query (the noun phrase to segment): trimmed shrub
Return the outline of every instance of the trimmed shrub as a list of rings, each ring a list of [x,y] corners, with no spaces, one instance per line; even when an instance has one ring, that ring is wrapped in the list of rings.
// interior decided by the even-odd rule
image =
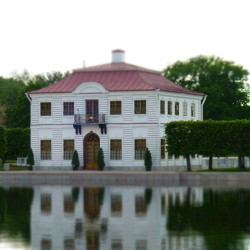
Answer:
[[[104,168],[105,167],[104,156],[102,148],[99,148],[98,153],[97,165],[99,170],[102,171]]]
[[[28,170],[33,170],[33,166],[35,162],[34,159],[34,155],[31,147],[28,154],[27,164],[30,166],[28,166]]]
[[[72,160],[72,167],[74,171],[78,169],[80,165],[79,159],[78,152],[77,150],[74,150]]]
[[[152,167],[152,158],[151,153],[148,148],[146,148],[144,158],[144,166],[145,164],[146,171],[151,171]]]

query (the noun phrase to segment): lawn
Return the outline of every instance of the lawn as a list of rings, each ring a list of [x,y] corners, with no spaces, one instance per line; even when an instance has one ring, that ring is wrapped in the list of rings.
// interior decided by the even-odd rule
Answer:
[[[16,161],[14,160],[7,160],[6,163],[9,163],[9,171],[23,171],[27,170],[27,167],[25,166],[16,166]],[[2,161],[0,159],[0,171],[3,171],[4,170],[2,165]]]
[[[250,168],[245,168],[244,170],[240,169],[237,167],[232,167],[230,168],[215,168],[211,170],[206,169],[204,170],[197,170],[200,172],[250,172]]]

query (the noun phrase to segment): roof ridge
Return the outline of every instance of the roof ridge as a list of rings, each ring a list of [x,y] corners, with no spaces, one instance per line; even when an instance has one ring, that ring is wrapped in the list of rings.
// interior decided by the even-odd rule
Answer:
[[[161,74],[161,71],[154,70],[147,68],[124,62],[112,62],[110,63],[102,64],[86,67],[84,67],[76,69],[73,70],[73,74],[75,72],[90,72],[107,71],[137,71],[148,72],[152,73]]]

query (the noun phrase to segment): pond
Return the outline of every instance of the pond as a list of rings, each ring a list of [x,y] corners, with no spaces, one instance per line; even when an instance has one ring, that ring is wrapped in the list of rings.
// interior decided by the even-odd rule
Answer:
[[[231,249],[244,250],[250,249],[250,189],[209,188],[195,187],[163,187],[119,186],[93,187],[74,186],[37,185],[30,187],[0,187],[0,249],[36,250],[48,250],[53,249],[76,250],[80,249],[93,250],[105,249],[118,250],[124,249],[133,250],[159,250],[206,249],[210,250],[219,249],[227,250]]]

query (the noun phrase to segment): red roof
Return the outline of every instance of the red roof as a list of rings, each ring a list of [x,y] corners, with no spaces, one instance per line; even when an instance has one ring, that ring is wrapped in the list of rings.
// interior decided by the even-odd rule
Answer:
[[[85,82],[97,82],[101,84],[107,91],[141,91],[156,90],[158,89],[164,91],[177,93],[199,95],[204,95],[204,94],[187,89],[175,83],[174,83],[162,76],[161,72],[152,70],[129,64],[122,62],[117,63],[112,63],[89,67],[77,69],[73,71],[70,75],[59,81],[44,88],[30,92],[31,93],[41,94],[46,93],[70,93],[74,91],[79,85]]]

